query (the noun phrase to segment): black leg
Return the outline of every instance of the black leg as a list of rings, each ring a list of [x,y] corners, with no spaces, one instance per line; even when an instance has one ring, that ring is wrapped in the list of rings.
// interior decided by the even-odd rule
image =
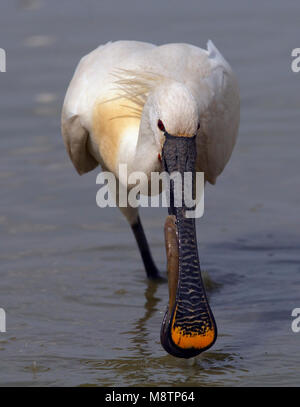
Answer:
[[[132,225],[132,229],[139,248],[146,272],[148,278],[152,279],[156,279],[160,278],[160,275],[158,270],[153,260],[149,247],[141,222],[139,217],[138,216],[136,223]]]

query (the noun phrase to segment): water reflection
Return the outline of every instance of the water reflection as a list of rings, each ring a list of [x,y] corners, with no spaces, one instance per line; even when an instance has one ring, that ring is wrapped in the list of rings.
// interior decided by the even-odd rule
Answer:
[[[151,320],[160,308],[161,298],[157,295],[161,282],[146,281],[146,285],[144,293],[145,298],[144,311],[144,315],[136,321],[132,330],[123,333],[129,335],[132,345],[130,349],[137,356],[116,360],[107,360],[104,362],[106,367],[114,370],[116,377],[125,381],[126,385],[156,385],[193,386],[222,385],[224,376],[232,374],[236,369],[243,370],[240,365],[240,359],[239,355],[228,352],[221,352],[214,350],[206,352],[199,356],[188,360],[175,358],[167,354],[160,347],[158,352],[163,356],[156,356],[156,352],[153,345],[153,336],[159,338],[159,326],[156,327],[156,332],[151,332]],[[218,289],[221,285],[216,285],[206,272],[203,277],[210,295],[214,290]],[[101,362],[101,368],[98,363],[96,369],[103,369],[103,365]],[[154,346],[161,347],[157,339]],[[161,313],[161,320],[162,322],[163,313]],[[94,368],[97,365],[91,363]],[[162,283],[166,284],[167,280]]]
[[[135,326],[135,331],[134,329],[135,335],[133,341],[135,344],[141,355],[145,356],[147,355],[151,355],[151,352],[148,346],[147,347],[149,341],[147,338],[147,323],[157,310],[157,305],[160,300],[155,294],[156,294],[158,286],[160,283],[152,281],[148,281],[147,287],[146,287],[144,295],[145,295],[144,316],[138,320]],[[159,333],[159,326],[157,330]]]

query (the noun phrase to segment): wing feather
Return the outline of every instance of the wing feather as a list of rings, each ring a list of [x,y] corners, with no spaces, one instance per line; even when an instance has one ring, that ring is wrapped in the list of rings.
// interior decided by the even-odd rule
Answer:
[[[77,172],[81,175],[92,170],[97,167],[99,163],[98,163],[90,153],[88,147],[89,132],[85,129],[81,123],[79,115],[75,115],[68,117],[63,111],[62,120],[62,134],[65,146],[69,156]]]

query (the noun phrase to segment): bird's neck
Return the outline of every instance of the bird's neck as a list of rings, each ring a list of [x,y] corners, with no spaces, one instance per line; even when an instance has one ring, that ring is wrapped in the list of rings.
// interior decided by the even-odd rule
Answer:
[[[134,171],[141,171],[147,174],[147,178],[151,177],[151,172],[159,171],[161,167],[161,163],[159,159],[159,154],[161,151],[161,147],[159,143],[154,138],[152,130],[150,126],[150,121],[143,115],[142,115],[136,147],[134,156],[132,161],[132,165],[131,169]]]

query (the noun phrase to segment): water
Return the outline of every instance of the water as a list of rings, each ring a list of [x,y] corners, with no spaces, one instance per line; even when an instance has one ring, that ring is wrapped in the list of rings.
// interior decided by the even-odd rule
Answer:
[[[222,386],[261,385],[274,386],[299,385],[299,335],[291,331],[291,310],[300,306],[299,199],[299,77],[290,70],[291,50],[299,46],[299,4],[293,1],[222,2],[206,1],[174,2],[102,1],[56,0],[49,2],[36,0],[2,1],[0,8],[0,46],[7,51],[7,72],[0,74],[0,120],[1,142],[0,178],[1,191],[0,210],[0,305],[7,313],[7,333],[0,333],[0,384],[9,386],[152,385]],[[156,43],[188,42],[204,47],[208,38],[212,39],[237,72],[241,88],[241,123],[239,140],[231,160],[216,186],[208,186],[205,197],[205,215],[197,224],[200,257],[209,290],[210,302],[218,324],[219,337],[214,347],[199,357],[190,361],[175,359],[164,352],[159,341],[160,326],[168,299],[167,284],[148,283],[131,231],[116,209],[98,209],[95,202],[97,170],[82,177],[77,176],[67,157],[60,134],[60,111],[65,91],[79,58],[99,44],[118,39],[138,39]],[[158,266],[165,273],[163,226],[166,210],[162,209],[142,209],[142,219]]]

